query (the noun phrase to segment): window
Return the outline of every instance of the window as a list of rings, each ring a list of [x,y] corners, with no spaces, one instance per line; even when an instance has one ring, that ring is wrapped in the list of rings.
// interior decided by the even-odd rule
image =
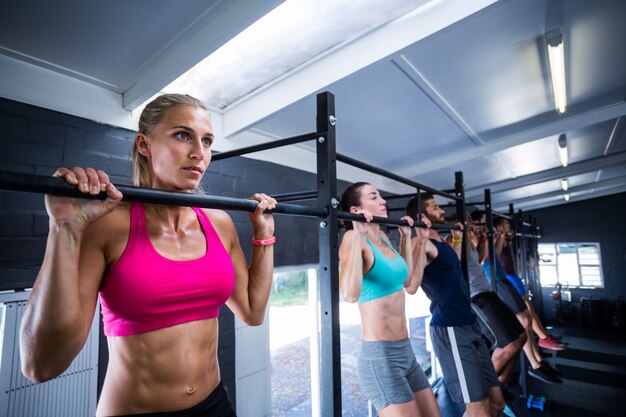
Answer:
[[[2,362],[2,357],[3,347],[4,335],[5,319],[5,315],[6,311],[4,303],[0,303],[0,365]]]
[[[603,288],[603,280],[600,251],[600,247],[599,243],[543,243],[538,245],[539,259],[540,278],[542,286],[546,287],[553,286],[559,283],[564,286],[573,287]]]
[[[316,299],[317,271],[315,267],[302,266],[293,268],[276,268],[273,277],[272,291],[270,295],[269,318],[270,353],[272,374],[271,375],[271,415],[277,417],[288,417],[300,411],[304,415],[312,415],[311,405],[314,393],[313,386],[316,380],[316,374],[311,366],[311,352],[316,355],[317,345],[311,336],[317,333]]]
[[[304,266],[275,268],[269,306],[269,325],[271,373],[271,413],[272,417],[320,416],[319,403],[319,334],[317,265]],[[361,326],[359,309],[357,303],[347,303],[340,298],[339,308],[340,326],[342,399],[343,417],[371,415],[368,400],[361,388],[358,376],[358,354],[361,344]],[[428,320],[430,316],[429,302],[421,288],[416,295],[408,296],[406,302],[410,340],[417,359],[428,376],[431,372],[431,354],[427,349]]]

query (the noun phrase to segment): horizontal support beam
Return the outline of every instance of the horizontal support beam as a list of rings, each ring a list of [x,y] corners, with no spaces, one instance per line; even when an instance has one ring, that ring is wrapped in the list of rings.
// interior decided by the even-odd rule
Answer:
[[[582,174],[626,163],[626,151],[606,156],[594,158],[568,165],[567,167],[559,167],[539,172],[518,177],[518,178],[496,182],[466,189],[466,196],[477,196],[482,194],[485,188],[489,188],[494,193],[506,191],[526,186]]]
[[[570,194],[571,197],[573,194],[590,191],[598,191],[604,189],[619,187],[626,185],[626,175],[601,181],[588,183],[580,186],[570,187],[567,191],[563,191],[562,189],[532,196],[511,201],[515,206],[522,204],[528,204],[540,199],[555,197],[561,197],[565,194]]]
[[[459,197],[408,179],[388,171],[362,162],[342,154],[336,153],[337,161],[342,162],[355,167],[360,168],[371,173],[374,173],[413,187],[417,189],[429,192],[433,194],[439,195],[455,201],[459,200]]]
[[[302,191],[289,193],[278,194],[274,194],[271,196],[279,202],[292,201],[297,201],[312,200],[317,198],[317,190],[310,190],[306,191]]]
[[[258,152],[308,141],[321,137],[318,133],[314,132],[274,141],[233,150],[214,154],[212,156],[212,161],[217,161],[250,153]]]
[[[594,108],[583,110],[576,114],[574,110],[569,109],[566,115],[559,116],[553,111],[545,115],[538,116],[538,120],[527,120],[515,125],[506,127],[513,132],[503,132],[499,131],[482,133],[480,138],[487,143],[484,145],[447,153],[441,157],[431,158],[425,161],[419,161],[397,170],[398,174],[413,177],[432,172],[447,166],[454,166],[478,158],[489,155],[530,142],[593,125],[622,116],[626,114],[626,103],[621,101],[601,108]],[[489,185],[480,185],[480,189],[489,188]]]

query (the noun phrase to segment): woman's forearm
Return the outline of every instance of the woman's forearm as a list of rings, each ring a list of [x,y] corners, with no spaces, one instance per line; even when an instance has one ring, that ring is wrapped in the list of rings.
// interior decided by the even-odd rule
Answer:
[[[81,302],[79,284],[79,262],[82,231],[77,231],[72,226],[51,224],[46,251],[43,263],[30,296],[25,307],[20,330],[20,341],[22,368],[26,376],[34,380],[45,380],[55,377],[67,368],[83,346],[89,328],[85,323],[91,323],[92,316],[88,319],[84,317],[84,307]]]
[[[253,246],[252,255],[249,270],[249,281],[248,286],[250,310],[251,320],[252,324],[259,324],[263,322],[265,316],[265,312],[269,299],[272,284],[272,280],[274,268],[274,248],[272,244],[265,246]]]
[[[405,284],[406,291],[411,294],[415,294],[422,282],[424,270],[427,265],[426,245],[428,241],[418,241],[417,239],[413,239],[412,246],[412,261],[413,267],[409,278]]]

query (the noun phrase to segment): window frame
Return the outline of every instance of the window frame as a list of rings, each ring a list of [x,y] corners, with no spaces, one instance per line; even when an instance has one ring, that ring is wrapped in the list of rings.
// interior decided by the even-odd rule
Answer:
[[[560,284],[569,288],[592,289],[603,289],[605,285],[602,263],[601,246],[599,242],[543,242],[538,244],[538,254],[542,252],[539,249],[542,246],[546,246],[551,245],[555,254],[554,265],[542,265],[545,266],[554,266],[556,269],[556,283],[544,283],[541,279],[541,273],[542,261],[540,255],[538,264],[539,270],[539,276],[541,287],[552,287],[557,284]],[[563,245],[575,246],[576,262],[578,273],[578,282],[575,286],[570,280],[563,280],[559,275],[559,252],[558,247]],[[581,264],[580,259],[580,248],[585,246],[595,246],[597,250],[598,264],[600,283],[599,285],[590,285],[584,282],[584,278],[582,268],[586,266],[590,266],[590,264]]]

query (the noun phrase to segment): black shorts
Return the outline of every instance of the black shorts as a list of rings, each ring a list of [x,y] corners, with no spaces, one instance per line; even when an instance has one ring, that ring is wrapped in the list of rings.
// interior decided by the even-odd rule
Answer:
[[[496,347],[501,348],[518,339],[520,335],[524,333],[524,329],[515,315],[493,292],[483,292],[472,297],[472,309],[478,317],[482,333],[490,343],[492,348]]]
[[[515,314],[525,311],[527,307],[524,301],[518,292],[510,281],[506,279],[497,281],[497,295],[511,311]]]
[[[117,417],[236,417],[236,414],[228,398],[222,383],[220,383],[212,393],[204,400],[198,404],[190,408],[183,410],[169,412],[147,413],[127,415]]]

